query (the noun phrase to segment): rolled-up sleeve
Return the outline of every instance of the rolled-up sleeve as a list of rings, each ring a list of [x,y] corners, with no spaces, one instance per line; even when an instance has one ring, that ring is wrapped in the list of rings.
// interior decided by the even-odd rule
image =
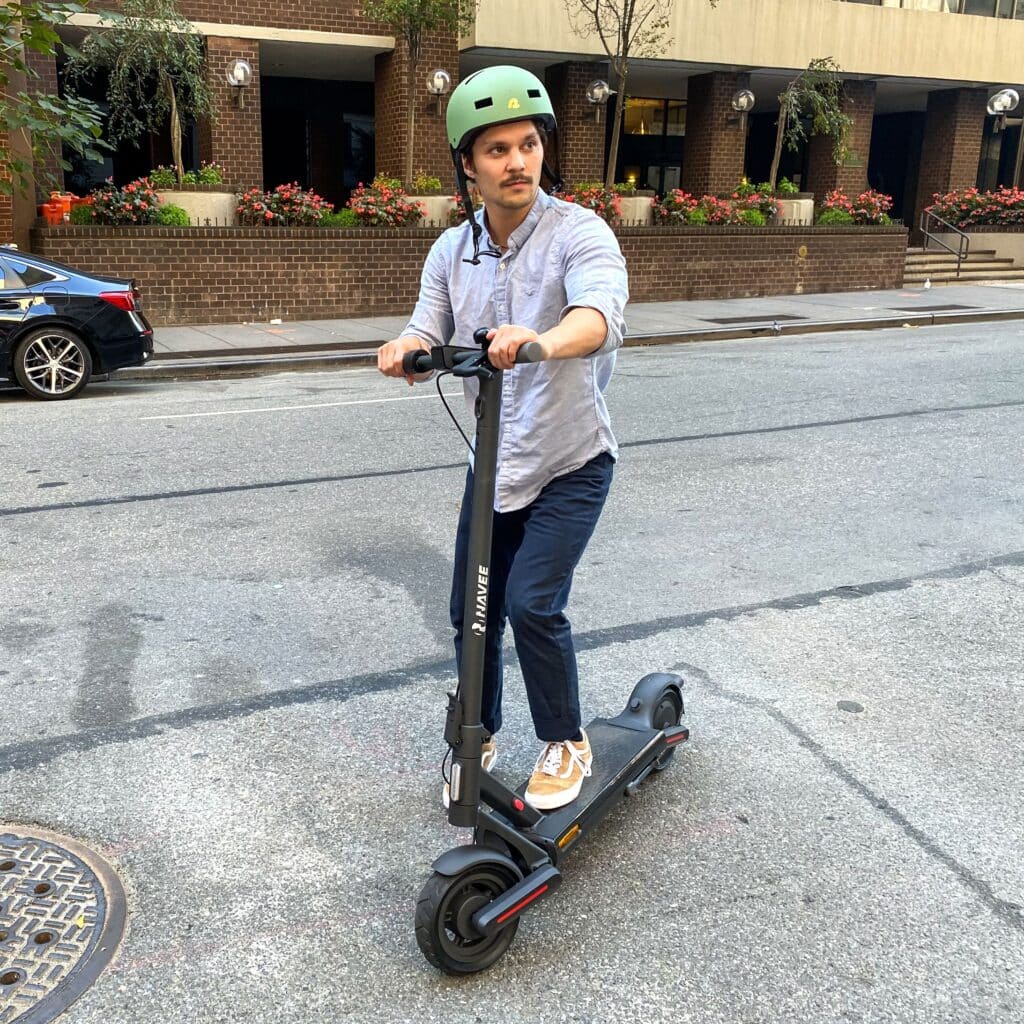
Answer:
[[[454,319],[449,290],[449,257],[448,246],[443,233],[431,247],[422,272],[419,296],[410,320],[400,336],[414,336],[426,341],[433,347],[448,344],[454,333]]]
[[[622,345],[626,329],[624,311],[628,298],[628,277],[625,263],[617,238],[605,222],[595,215],[579,218],[565,251],[564,276],[566,303],[559,316],[559,321],[572,309],[581,307],[592,308],[601,313],[607,325],[607,333],[603,343],[589,357],[613,351]]]

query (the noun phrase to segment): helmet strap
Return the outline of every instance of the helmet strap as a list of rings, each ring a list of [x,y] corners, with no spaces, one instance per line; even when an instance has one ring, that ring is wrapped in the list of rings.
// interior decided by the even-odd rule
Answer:
[[[483,230],[477,219],[472,199],[469,193],[468,181],[463,167],[461,154],[455,149],[451,150],[459,194],[473,238],[473,257],[462,261],[474,265],[480,265],[481,245]],[[481,254],[500,259],[500,252],[488,248]]]
[[[557,127],[549,130],[549,144],[544,151],[545,159],[542,164],[542,173],[547,176],[552,185],[549,191],[553,194],[563,191],[564,183],[561,173],[560,162],[560,153],[558,141],[558,132]],[[546,158],[549,152],[553,152],[555,159],[554,170]]]

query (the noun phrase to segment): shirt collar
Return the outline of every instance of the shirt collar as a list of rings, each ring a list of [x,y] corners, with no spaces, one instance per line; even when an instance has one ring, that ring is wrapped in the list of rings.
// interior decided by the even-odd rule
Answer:
[[[536,199],[527,216],[524,220],[510,235],[508,241],[508,251],[514,251],[522,247],[534,230],[552,200],[541,188]],[[489,233],[484,209],[478,213],[479,220],[483,227],[487,242],[492,249],[498,249]]]

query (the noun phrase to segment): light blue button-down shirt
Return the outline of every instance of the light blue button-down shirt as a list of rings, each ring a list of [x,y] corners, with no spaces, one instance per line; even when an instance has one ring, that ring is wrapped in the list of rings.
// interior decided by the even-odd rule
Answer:
[[[523,223],[509,237],[507,251],[498,259],[483,255],[478,266],[463,262],[474,253],[470,229],[466,224],[445,231],[432,246],[423,270],[419,300],[403,335],[413,335],[435,346],[446,344],[473,347],[473,330],[513,323],[542,333],[556,325],[574,307],[590,307],[603,314],[608,331],[602,346],[589,357],[518,365],[504,373],[495,509],[506,513],[529,505],[550,480],[576,470],[603,451],[618,455],[604,396],[625,331],[623,313],[628,297],[627,271],[616,237],[604,221],[592,212],[541,192]],[[468,405],[472,409],[477,392],[477,380],[464,381]],[[483,248],[493,247],[481,211],[477,215],[484,228]]]

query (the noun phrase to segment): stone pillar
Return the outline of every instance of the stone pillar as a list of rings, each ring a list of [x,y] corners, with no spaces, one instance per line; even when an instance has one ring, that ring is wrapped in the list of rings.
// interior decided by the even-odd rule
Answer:
[[[218,163],[225,168],[225,184],[238,188],[263,187],[262,137],[260,89],[260,53],[258,41],[212,36],[206,38],[207,50],[207,77],[212,95],[214,119],[201,123],[199,131],[199,154],[202,161]],[[244,88],[243,107],[238,106],[235,88],[228,85],[224,74],[234,59],[243,59],[249,63],[253,70],[252,82]]]
[[[454,173],[445,131],[445,114],[447,97],[442,98],[440,114],[436,98],[426,91],[428,75],[435,69],[444,69],[451,77],[451,90],[458,84],[459,68],[458,42],[454,32],[429,34],[422,42],[415,72],[413,151],[412,170],[441,178],[443,190],[454,192]],[[404,42],[398,41],[394,51],[375,57],[375,171],[394,178],[403,178],[408,144],[407,87],[408,50]]]
[[[601,111],[601,121],[596,121],[594,108],[585,98],[586,88],[593,80],[607,77],[602,64],[587,62],[565,62],[548,67],[545,73],[545,85],[550,95],[558,127],[558,138],[562,179],[569,185],[576,182],[604,180],[606,156],[605,150],[606,120],[610,108],[606,105]]]
[[[695,195],[732,192],[743,177],[746,138],[742,120],[731,108],[732,97],[738,89],[747,87],[747,75],[729,72],[715,72],[691,77],[688,81],[686,134],[680,188]]]
[[[949,89],[929,93],[919,172],[914,220],[911,228],[916,231],[922,209],[932,203],[934,194],[976,185],[986,113],[988,91],[984,89]]]
[[[843,110],[853,121],[849,142],[849,156],[843,165],[837,165],[833,157],[834,139],[830,136],[817,135],[810,137],[808,175],[803,190],[814,193],[816,202],[820,202],[827,193],[836,189],[843,191],[851,200],[868,188],[867,172],[875,105],[876,87],[874,81],[845,81],[843,85]]]

